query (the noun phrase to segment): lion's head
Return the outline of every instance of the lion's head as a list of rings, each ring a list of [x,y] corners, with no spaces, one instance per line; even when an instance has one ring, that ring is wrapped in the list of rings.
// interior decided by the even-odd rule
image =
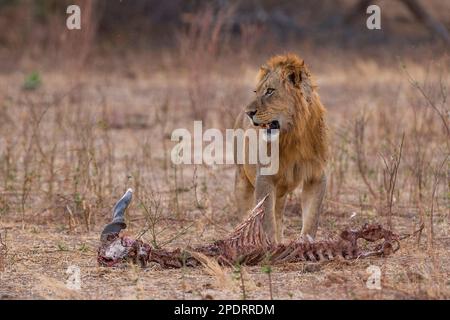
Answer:
[[[317,111],[320,113],[324,110],[316,110],[314,100],[316,99],[315,88],[310,74],[303,60],[293,54],[275,56],[268,60],[261,68],[258,75],[258,81],[255,92],[256,96],[252,102],[245,108],[245,112],[255,126],[267,129],[269,134],[271,129],[279,129],[281,134],[295,130],[300,134],[308,125],[308,123]]]

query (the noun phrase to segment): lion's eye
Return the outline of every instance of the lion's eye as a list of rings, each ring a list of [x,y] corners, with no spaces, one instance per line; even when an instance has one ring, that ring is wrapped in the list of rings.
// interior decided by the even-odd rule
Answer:
[[[270,96],[275,90],[276,89],[271,88],[267,88],[265,94],[266,96]]]

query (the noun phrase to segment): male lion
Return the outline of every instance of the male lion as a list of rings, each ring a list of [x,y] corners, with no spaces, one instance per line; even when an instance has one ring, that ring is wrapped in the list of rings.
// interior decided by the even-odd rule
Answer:
[[[260,175],[259,165],[245,163],[238,166],[236,171],[235,192],[237,198],[239,211],[246,212],[267,195],[264,205],[266,212],[264,224],[264,229],[272,241],[278,242],[282,241],[282,221],[287,194],[293,191],[297,186],[302,185],[302,205],[303,223],[301,235],[315,236],[318,226],[318,220],[326,187],[325,169],[328,155],[328,135],[325,120],[325,109],[321,102],[310,74],[303,60],[293,54],[273,56],[260,69],[254,99],[240,114],[236,120],[235,129],[241,128],[245,130],[250,128],[279,129],[279,169],[277,173],[272,175]],[[243,153],[248,157],[248,143]],[[266,133],[270,136],[270,130]]]

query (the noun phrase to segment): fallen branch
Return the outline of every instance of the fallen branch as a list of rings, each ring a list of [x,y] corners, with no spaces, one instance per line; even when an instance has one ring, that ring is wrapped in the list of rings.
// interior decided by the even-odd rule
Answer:
[[[121,235],[120,231],[125,228],[124,217],[125,210],[131,200],[132,192],[130,188],[114,207],[113,222],[107,225],[102,233],[101,240],[101,245],[98,250],[98,263],[102,266],[115,266],[123,262],[130,261],[145,266],[150,262],[158,263],[162,268],[180,268],[184,266],[194,267],[202,265],[201,255],[216,259],[222,265],[250,265],[267,264],[271,265],[306,261],[315,262],[339,259],[357,259],[372,256],[386,256],[398,250],[400,237],[378,224],[366,224],[359,229],[342,231],[337,239],[316,241],[311,238],[300,238],[287,244],[273,244],[263,230],[264,210],[262,205],[265,198],[254,208],[248,219],[241,224],[226,238],[207,245],[199,246],[183,250],[179,248],[173,250],[161,249],[155,249],[141,240]],[[369,242],[383,241],[370,248],[361,249],[357,244],[357,239],[363,239]]]

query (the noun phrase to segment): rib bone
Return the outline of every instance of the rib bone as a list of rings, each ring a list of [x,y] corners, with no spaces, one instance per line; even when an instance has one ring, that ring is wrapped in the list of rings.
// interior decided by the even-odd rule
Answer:
[[[386,256],[399,250],[399,236],[377,224],[367,224],[356,230],[347,229],[342,231],[337,239],[318,241],[305,238],[300,238],[287,244],[273,244],[263,229],[263,222],[265,213],[262,205],[265,199],[263,199],[253,210],[248,219],[241,224],[226,238],[207,245],[199,246],[193,248],[168,250],[164,249],[155,249],[140,240],[136,240],[120,234],[115,227],[111,233],[111,224],[107,225],[102,233],[101,242],[98,252],[98,263],[103,266],[113,266],[125,261],[131,261],[145,266],[149,262],[157,263],[164,268],[180,268],[184,266],[195,267],[201,265],[201,261],[196,258],[196,252],[217,260],[220,264],[231,265],[238,263],[247,265],[292,263],[305,261],[316,262],[333,260],[340,257],[347,259],[357,259],[372,256]],[[123,212],[117,212],[126,209],[131,200],[131,193],[129,190],[115,206],[114,218],[123,217]],[[357,243],[358,238],[371,242],[383,241],[371,249],[361,249]],[[120,225],[113,220],[112,225],[126,227],[121,218]]]

